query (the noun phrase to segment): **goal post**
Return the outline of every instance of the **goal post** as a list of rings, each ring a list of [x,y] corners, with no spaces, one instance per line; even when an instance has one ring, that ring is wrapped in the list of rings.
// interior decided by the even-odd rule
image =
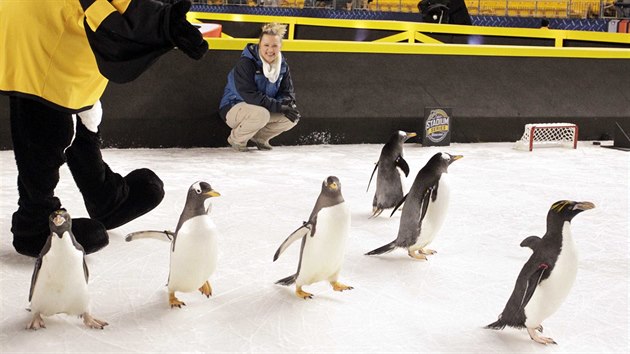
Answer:
[[[533,123],[525,125],[523,134],[520,140],[516,141],[514,148],[524,150],[532,151],[534,147],[554,147],[558,146],[563,147],[577,148],[578,134],[578,127],[576,124],[568,123]]]

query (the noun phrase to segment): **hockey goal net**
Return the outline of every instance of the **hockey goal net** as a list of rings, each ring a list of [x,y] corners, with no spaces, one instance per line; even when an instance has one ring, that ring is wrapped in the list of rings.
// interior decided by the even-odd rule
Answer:
[[[557,146],[577,148],[578,134],[578,127],[576,124],[568,123],[534,123],[534,124],[525,124],[524,132],[520,140],[516,142],[515,147],[517,149],[532,151],[534,147],[548,147]]]

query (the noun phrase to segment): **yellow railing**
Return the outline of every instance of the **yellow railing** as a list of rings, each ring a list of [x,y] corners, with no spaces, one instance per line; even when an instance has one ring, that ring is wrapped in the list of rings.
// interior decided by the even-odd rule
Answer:
[[[416,22],[330,19],[299,17],[287,17],[199,12],[190,12],[187,18],[192,22],[233,22],[259,24],[269,22],[280,22],[288,24],[289,30],[283,43],[283,50],[309,52],[332,52],[407,54],[494,56],[547,57],[618,59],[630,59],[630,49],[619,48],[579,47],[564,47],[564,40],[609,43],[617,43],[630,46],[630,35],[617,33],[519,28],[447,25]],[[383,30],[389,33],[385,36],[371,41],[307,40],[294,38],[298,28],[307,26],[375,30]],[[536,46],[456,44],[443,43],[434,36],[438,34],[466,35],[472,37],[498,36],[505,37],[546,39],[553,40],[555,45],[546,47]],[[207,38],[211,48],[215,50],[241,50],[246,43],[253,42],[258,38],[237,38],[229,33],[223,32],[221,38]]]

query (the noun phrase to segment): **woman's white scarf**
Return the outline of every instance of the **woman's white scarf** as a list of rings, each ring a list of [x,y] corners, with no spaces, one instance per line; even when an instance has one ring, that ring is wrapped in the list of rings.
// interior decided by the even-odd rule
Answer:
[[[274,83],[278,80],[281,70],[282,56],[281,52],[279,52],[275,61],[271,64],[267,63],[264,59],[262,59],[263,69],[264,76],[272,83]]]

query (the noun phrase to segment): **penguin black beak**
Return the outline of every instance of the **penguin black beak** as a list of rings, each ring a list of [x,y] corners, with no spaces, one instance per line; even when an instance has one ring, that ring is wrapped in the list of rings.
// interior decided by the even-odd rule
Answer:
[[[59,215],[56,215],[53,220],[52,220],[54,224],[58,227],[62,225],[66,222],[66,220],[63,216]]]
[[[595,207],[594,203],[590,202],[580,202],[576,203],[573,209],[576,210],[584,211],[589,210],[595,208]]]
[[[210,197],[217,197],[221,196],[220,193],[214,190],[211,190],[203,194]]]

